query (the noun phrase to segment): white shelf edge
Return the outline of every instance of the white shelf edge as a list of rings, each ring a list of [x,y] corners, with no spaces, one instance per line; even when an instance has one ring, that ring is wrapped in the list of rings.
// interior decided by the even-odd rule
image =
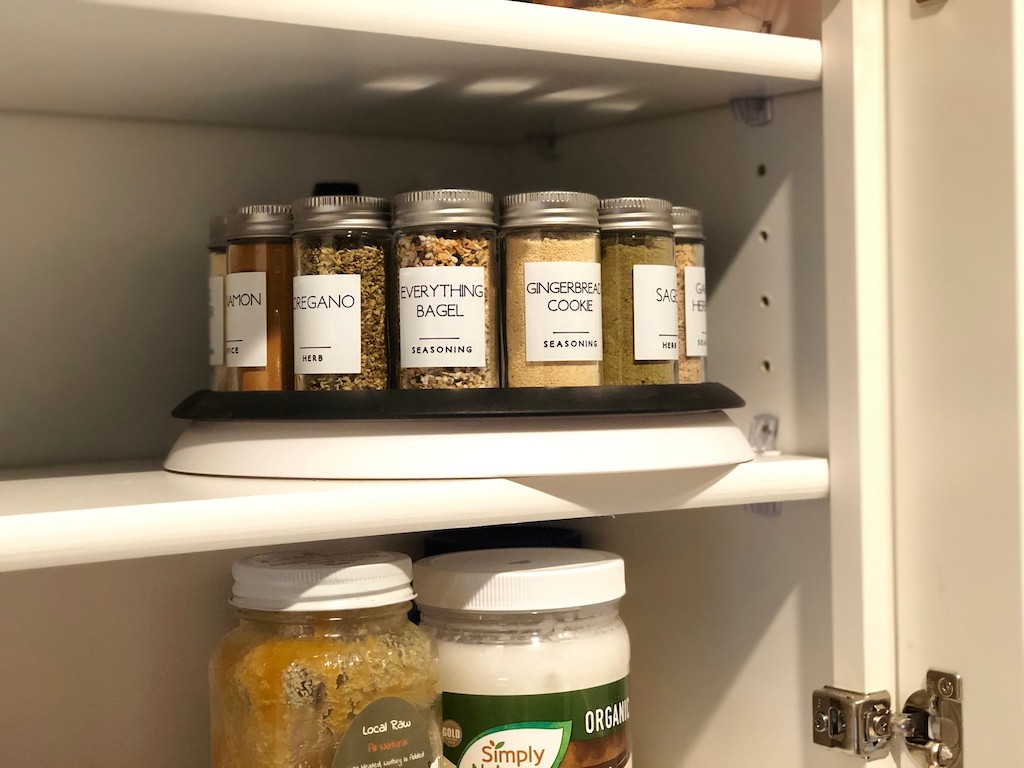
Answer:
[[[326,540],[457,527],[604,516],[639,512],[825,498],[829,487],[828,461],[823,458],[778,455],[731,467],[614,475],[503,479],[410,481],[301,481],[198,477],[155,471],[118,472],[116,465],[92,474],[52,478],[22,477],[6,472],[0,483],[0,572],[243,547]]]
[[[378,3],[365,0],[87,0],[93,4],[219,16],[249,20],[495,46],[527,50],[774,77],[820,83],[822,68],[821,41],[553,7],[494,0],[387,0]]]

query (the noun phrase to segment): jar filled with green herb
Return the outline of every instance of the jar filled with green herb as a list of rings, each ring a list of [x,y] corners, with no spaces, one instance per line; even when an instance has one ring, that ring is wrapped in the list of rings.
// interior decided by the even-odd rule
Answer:
[[[500,386],[499,321],[499,273],[495,255],[496,232],[492,196],[486,192],[457,189],[440,189],[400,194],[395,200],[394,234],[395,246],[391,309],[394,366],[399,389],[491,388]]]
[[[704,265],[704,238],[701,212],[695,208],[677,206],[672,208],[672,216],[675,240],[675,257],[678,276],[680,366],[679,383],[701,383],[705,381],[705,358],[707,354],[705,270]]]
[[[678,292],[670,202],[653,198],[623,197],[600,201],[602,310],[604,351],[601,367],[601,384],[610,385],[669,384],[678,382],[679,338]]]
[[[388,356],[385,325],[386,309],[385,271],[390,245],[390,205],[386,199],[361,196],[322,196],[300,199],[293,204],[295,272],[293,288],[295,388],[299,390],[332,390],[385,389],[388,384]]]

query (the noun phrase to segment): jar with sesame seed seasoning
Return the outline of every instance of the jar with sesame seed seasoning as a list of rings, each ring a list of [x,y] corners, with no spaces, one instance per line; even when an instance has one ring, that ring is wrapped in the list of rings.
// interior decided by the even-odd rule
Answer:
[[[493,197],[487,192],[457,189],[438,189],[401,194],[394,200],[394,264],[391,295],[392,357],[399,389],[491,388],[500,386],[499,321],[499,273],[496,258]]]

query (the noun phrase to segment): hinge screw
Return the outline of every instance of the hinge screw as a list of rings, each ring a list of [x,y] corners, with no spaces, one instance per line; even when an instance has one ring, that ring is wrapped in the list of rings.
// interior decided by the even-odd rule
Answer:
[[[884,737],[888,735],[890,731],[890,719],[888,713],[880,713],[872,716],[870,723],[871,728],[875,735],[880,737]]]
[[[953,752],[947,745],[940,743],[935,743],[931,749],[931,765],[940,768],[945,768],[952,765],[954,756]]]
[[[822,733],[826,732],[828,728],[829,720],[827,713],[821,712],[817,712],[814,717],[813,727],[816,732]]]
[[[953,695],[955,688],[953,681],[945,677],[941,677],[938,683],[938,689],[941,696],[945,698],[949,698]]]

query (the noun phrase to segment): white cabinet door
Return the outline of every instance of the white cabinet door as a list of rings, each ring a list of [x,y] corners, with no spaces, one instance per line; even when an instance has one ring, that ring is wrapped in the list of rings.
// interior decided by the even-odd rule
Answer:
[[[833,485],[833,588],[836,686],[865,690],[890,689],[897,707],[923,685],[928,668],[952,669],[964,677],[964,765],[974,768],[1024,765],[1024,746],[1004,736],[1016,731],[1015,701],[1024,686],[1022,555],[1022,297],[1022,151],[1024,13],[1015,0],[957,0],[919,5],[915,0],[856,0],[825,9],[825,128],[830,298],[830,438]]]

